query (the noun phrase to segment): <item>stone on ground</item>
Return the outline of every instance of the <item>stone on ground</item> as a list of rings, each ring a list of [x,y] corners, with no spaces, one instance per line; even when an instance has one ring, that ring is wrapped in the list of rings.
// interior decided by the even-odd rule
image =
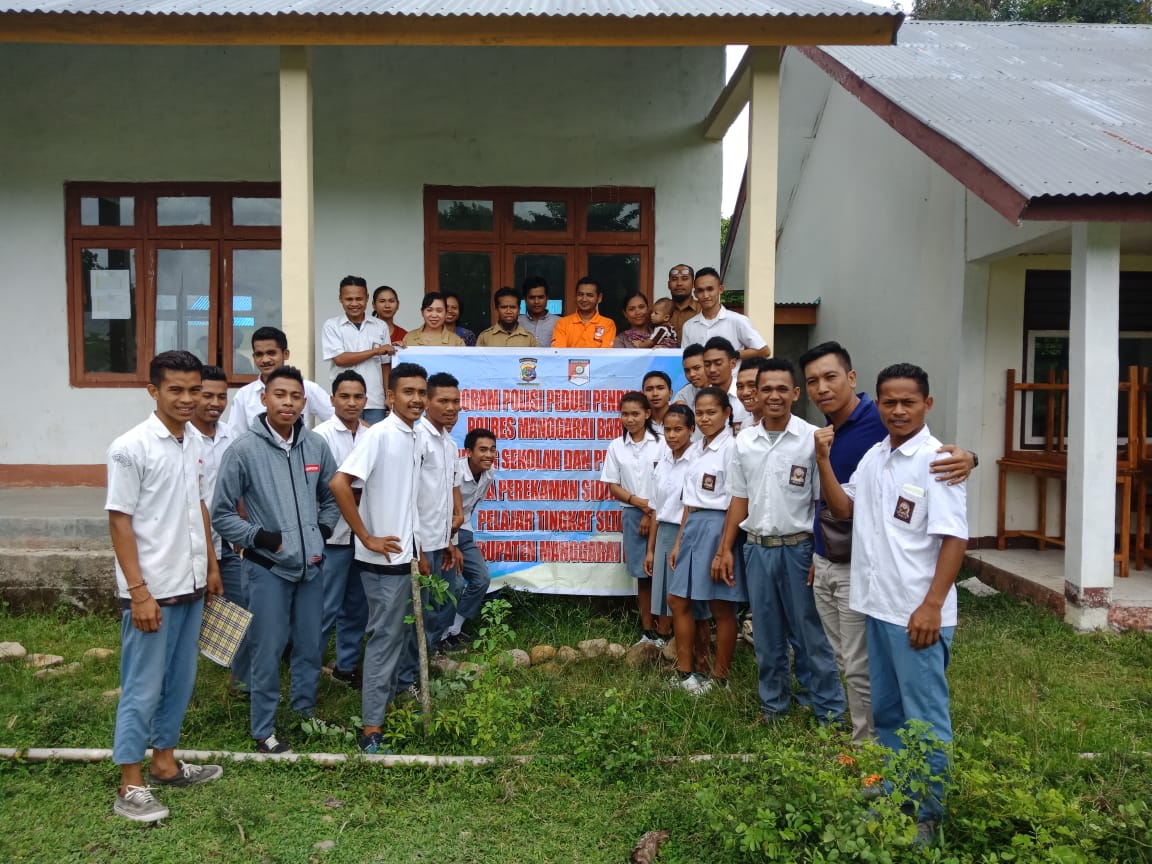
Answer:
[[[509,649],[504,655],[509,665],[518,668],[522,668],[531,666],[531,662],[530,655],[522,649]]]
[[[1000,591],[984,583],[977,577],[974,576],[957,583],[957,586],[966,590],[970,593],[976,596],[985,597],[997,595]]]
[[[559,663],[564,664],[570,663],[580,659],[581,655],[577,650],[565,645],[560,647],[557,652],[556,659]]]
[[[83,656],[86,658],[101,660],[107,659],[115,654],[115,651],[111,649],[99,647],[94,647],[85,651]]]
[[[591,658],[602,656],[605,652],[608,646],[608,640],[603,638],[592,639],[584,640],[578,643],[577,648],[584,657]]]
[[[105,691],[101,694],[103,698],[106,698],[110,699],[114,698],[118,699],[121,695],[121,688],[117,687],[117,688],[110,690]]]
[[[671,662],[675,662],[677,658],[676,644],[675,637],[668,640],[664,647],[661,650],[661,654],[664,660]]]
[[[336,847],[336,842],[331,840],[326,840],[315,843],[313,848],[319,851],[330,851]]]
[[[625,662],[633,669],[656,664],[661,656],[661,650],[653,642],[641,642],[635,644],[628,649],[625,656]]]
[[[611,643],[607,646],[606,655],[614,659],[619,659],[625,656],[627,649],[622,645],[618,643]]]
[[[26,662],[34,667],[42,669],[63,664],[64,658],[58,655],[34,653],[27,655]]]
[[[548,645],[538,645],[531,648],[530,655],[530,659],[533,666],[536,666],[548,662],[556,657],[557,652],[554,646]]]
[[[4,661],[25,658],[27,655],[27,651],[24,646],[17,642],[0,642],[0,661]]]
[[[78,661],[74,661],[66,665],[46,667],[39,670],[35,673],[34,677],[40,679],[59,676],[73,673],[79,669],[81,665]]]

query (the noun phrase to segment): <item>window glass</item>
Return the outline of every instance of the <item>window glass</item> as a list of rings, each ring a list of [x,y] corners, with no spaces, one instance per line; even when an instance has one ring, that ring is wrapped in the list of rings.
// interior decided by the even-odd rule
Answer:
[[[206,364],[215,365],[216,352],[209,339],[211,317],[214,313],[211,297],[212,252],[207,249],[158,249],[157,254],[155,344],[156,352],[181,349],[193,352]]]
[[[251,359],[251,335],[260,326],[271,326],[280,328],[282,324],[281,295],[281,272],[280,249],[235,249],[233,253],[233,311],[232,326],[233,374],[256,374]]]
[[[460,297],[461,314],[456,326],[462,326],[477,334],[491,326],[492,314],[492,270],[490,253],[458,252],[444,252],[439,254],[439,290],[453,292]]]
[[[595,279],[602,293],[602,298],[599,309],[600,314],[614,319],[619,333],[629,328],[623,313],[625,299],[629,295],[640,290],[640,278],[641,258],[639,254],[588,254],[588,275]]]
[[[99,373],[135,373],[137,369],[136,311],[136,265],[134,249],[99,248],[83,248],[81,265],[83,300],[84,351],[84,371]]]
[[[131,196],[115,197],[96,196],[90,197],[86,196],[80,198],[80,223],[84,226],[134,226],[134,218],[135,198]]]
[[[492,231],[494,222],[494,208],[492,200],[469,200],[451,199],[438,201],[438,227],[443,230],[464,231]]]
[[[567,230],[567,203],[563,201],[515,201],[513,205],[513,229],[520,231],[543,231],[562,232]]]
[[[595,202],[588,205],[586,223],[588,232],[638,232],[640,228],[640,214],[641,206],[639,202]]]
[[[156,200],[157,226],[187,226],[211,224],[211,198],[207,196],[158,196]]]
[[[233,197],[232,202],[232,224],[238,226],[281,226],[281,199],[277,197]]]

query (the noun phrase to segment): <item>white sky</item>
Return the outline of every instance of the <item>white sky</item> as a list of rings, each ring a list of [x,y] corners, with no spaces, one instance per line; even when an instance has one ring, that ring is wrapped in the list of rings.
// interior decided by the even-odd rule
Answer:
[[[728,131],[723,141],[723,184],[721,217],[731,216],[734,207],[747,157],[748,123],[748,109],[746,105],[744,109]],[[746,46],[728,46],[726,50],[726,81],[731,77],[746,50]]]

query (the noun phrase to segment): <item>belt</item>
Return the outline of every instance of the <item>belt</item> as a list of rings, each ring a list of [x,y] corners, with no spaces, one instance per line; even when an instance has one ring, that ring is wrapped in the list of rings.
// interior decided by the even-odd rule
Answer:
[[[411,562],[397,565],[384,565],[368,562],[360,561],[356,561],[355,566],[368,572],[378,575],[409,575],[411,571]]]
[[[717,508],[711,508],[690,506],[686,508],[688,513],[709,512],[718,512],[722,513],[727,512],[723,509]]]
[[[794,546],[813,540],[812,532],[799,532],[789,535],[756,535],[751,533],[747,533],[747,543],[768,548],[775,548],[783,546]]]

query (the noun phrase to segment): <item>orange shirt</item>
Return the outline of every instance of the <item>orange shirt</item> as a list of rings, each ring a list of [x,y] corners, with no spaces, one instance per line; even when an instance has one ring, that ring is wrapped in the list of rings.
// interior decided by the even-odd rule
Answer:
[[[616,336],[616,326],[613,320],[597,313],[585,324],[577,313],[562,317],[557,323],[553,335],[551,348],[611,348]]]

